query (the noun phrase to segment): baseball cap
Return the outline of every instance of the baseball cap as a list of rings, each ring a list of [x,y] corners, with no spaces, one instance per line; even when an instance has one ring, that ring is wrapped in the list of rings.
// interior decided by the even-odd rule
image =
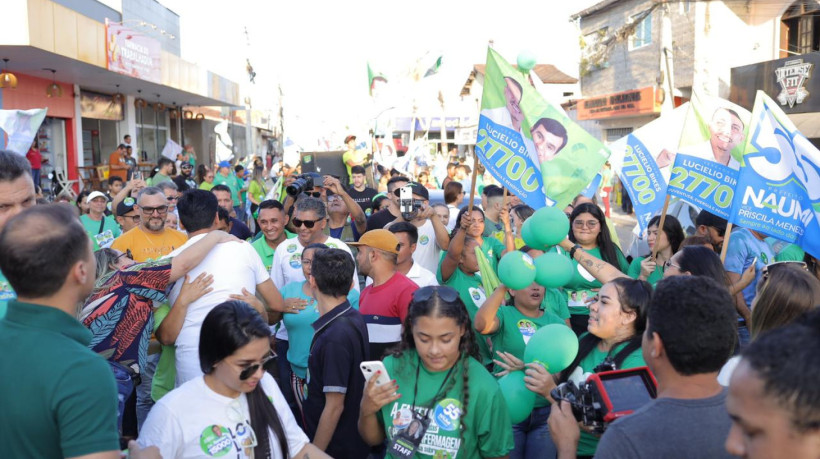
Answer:
[[[86,199],[86,203],[90,203],[93,199],[100,197],[106,198],[105,194],[99,191],[93,191],[88,195]]]
[[[351,140],[356,140],[356,136],[354,135],[349,135],[345,138],[344,142],[345,144],[349,142]]]
[[[133,210],[133,208],[136,202],[132,197],[128,197],[121,201],[118,205],[116,211],[116,216],[122,216]]]
[[[424,200],[429,200],[429,194],[428,190],[424,186],[419,183],[415,182],[410,182],[404,187],[410,187],[412,190],[412,194],[422,196]],[[400,196],[400,191],[401,187],[394,190],[394,195]]]
[[[229,161],[222,161],[218,163],[218,167],[220,168],[224,167],[229,168],[231,167],[231,165]]]
[[[727,225],[727,220],[726,220],[707,211],[703,210],[698,214],[695,224],[699,226],[703,225],[708,227],[709,226],[716,228],[720,232],[725,232]]]
[[[351,242],[347,244],[358,247],[361,246],[366,246],[394,254],[398,254],[398,250],[399,242],[396,236],[388,230],[384,229],[376,229],[367,232],[362,235],[358,242]]]
[[[192,169],[193,167],[190,162],[184,161],[180,164],[180,168],[183,169]]]

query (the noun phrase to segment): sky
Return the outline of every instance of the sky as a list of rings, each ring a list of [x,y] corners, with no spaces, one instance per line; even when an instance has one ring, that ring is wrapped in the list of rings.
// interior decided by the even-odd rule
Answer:
[[[465,103],[475,106],[475,101],[462,101],[459,93],[473,66],[485,62],[488,42],[493,39],[495,49],[513,64],[520,52],[532,53],[539,63],[553,64],[569,75],[578,76],[579,44],[577,26],[568,20],[570,15],[596,2],[592,0],[557,1],[418,0],[411,2],[357,0],[346,2],[319,0],[307,1],[223,0],[159,0],[180,15],[182,57],[242,84],[241,99],[249,94],[254,108],[276,108],[279,84],[282,88],[287,130],[337,131],[354,128],[377,115],[385,106],[376,107],[368,96],[367,63],[386,75],[396,98],[388,105],[397,107],[396,112],[409,112],[414,101],[421,111],[442,111],[436,97],[441,90],[447,113],[462,111]],[[420,58],[424,67],[431,65],[438,55],[443,57],[439,74],[420,86],[411,84],[405,76]],[[257,74],[256,85],[246,85],[245,58],[250,60]]]

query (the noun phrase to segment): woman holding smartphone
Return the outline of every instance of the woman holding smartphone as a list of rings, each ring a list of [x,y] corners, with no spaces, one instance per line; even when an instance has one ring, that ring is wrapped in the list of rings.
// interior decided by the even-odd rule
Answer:
[[[456,291],[449,287],[430,287],[417,289],[409,306],[399,348],[384,360],[385,370],[394,381],[376,386],[378,374],[369,379],[364,391],[359,418],[359,431],[364,441],[373,446],[387,442],[387,457],[418,457],[422,458],[453,457],[476,457],[487,458],[506,457],[514,447],[512,429],[504,399],[494,377],[478,362],[474,334],[467,310]],[[402,451],[409,443],[413,452]],[[409,431],[411,425],[415,425],[413,432]]]

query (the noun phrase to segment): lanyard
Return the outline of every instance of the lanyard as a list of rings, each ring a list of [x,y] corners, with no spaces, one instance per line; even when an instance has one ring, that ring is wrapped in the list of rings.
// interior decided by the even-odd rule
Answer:
[[[443,394],[441,393],[449,379],[452,373],[455,368],[457,363],[450,368],[438,390],[429,404],[431,406],[435,405],[436,401]],[[414,392],[412,408],[414,412],[415,410],[418,385],[420,368],[422,363],[417,355],[418,359],[418,363],[416,371],[416,375],[414,387]]]

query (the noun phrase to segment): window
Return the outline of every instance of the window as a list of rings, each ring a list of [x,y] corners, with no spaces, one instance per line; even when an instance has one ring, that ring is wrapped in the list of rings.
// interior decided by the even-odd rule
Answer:
[[[606,142],[613,142],[618,140],[631,133],[632,133],[633,129],[634,128],[629,127],[625,128],[616,128],[606,129]]]
[[[820,5],[807,3],[802,0],[793,4],[782,16],[781,29],[780,58],[796,55],[804,54],[820,50]]]
[[[638,19],[645,13],[643,13],[631,17],[633,22],[640,20],[635,26],[633,33],[629,38],[629,49],[632,50],[651,44],[652,38],[652,17],[651,13],[647,15],[642,19]]]

